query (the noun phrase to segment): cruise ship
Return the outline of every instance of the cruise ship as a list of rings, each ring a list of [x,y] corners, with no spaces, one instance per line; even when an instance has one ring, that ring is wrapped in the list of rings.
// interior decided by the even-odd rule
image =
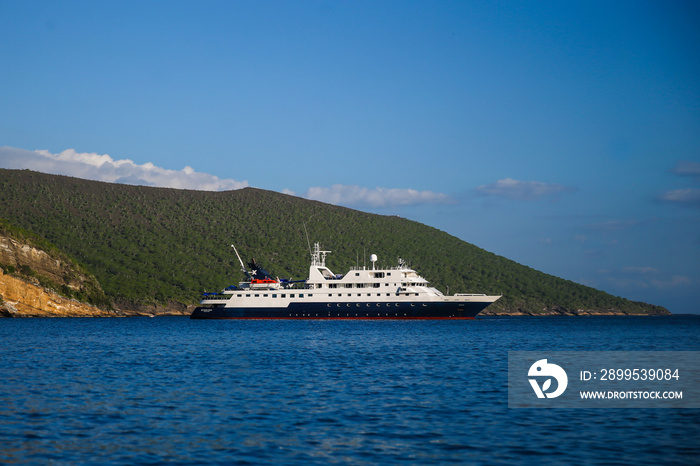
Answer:
[[[253,260],[246,267],[234,247],[246,280],[217,293],[205,293],[199,305],[191,314],[190,319],[472,319],[481,311],[501,297],[482,294],[458,293],[448,297],[438,290],[400,259],[397,266],[388,268],[376,268],[377,255],[370,255],[371,267],[357,267],[342,275],[334,274],[326,265],[326,256],[330,251],[321,250],[320,243],[315,243],[312,251],[308,279],[299,281],[286,280],[273,277]]]

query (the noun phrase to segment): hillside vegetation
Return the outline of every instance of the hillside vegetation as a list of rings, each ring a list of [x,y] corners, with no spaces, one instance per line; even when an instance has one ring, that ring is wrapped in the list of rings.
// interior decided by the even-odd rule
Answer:
[[[110,301],[105,294],[96,278],[57,247],[38,235],[12,225],[4,220],[0,219],[0,273],[14,277],[28,283],[42,288],[68,299],[78,301],[105,309],[110,309]],[[0,300],[5,297],[0,289]]]
[[[376,215],[254,188],[222,192],[206,192],[104,183],[22,170],[0,170],[0,217],[20,227],[37,233],[80,261],[99,281],[108,297],[124,306],[140,304],[195,303],[202,291],[215,291],[238,282],[242,277],[237,259],[230,246],[234,243],[244,259],[254,258],[273,274],[285,278],[306,279],[309,260],[304,224],[312,242],[319,241],[324,249],[333,251],[326,263],[335,273],[343,273],[372,253],[378,254],[381,265],[395,265],[399,256],[408,260],[417,271],[443,291],[500,294],[505,295],[487,310],[539,313],[555,310],[592,310],[631,313],[668,313],[664,308],[631,301],[543,273],[488,252],[439,230],[404,218]]]

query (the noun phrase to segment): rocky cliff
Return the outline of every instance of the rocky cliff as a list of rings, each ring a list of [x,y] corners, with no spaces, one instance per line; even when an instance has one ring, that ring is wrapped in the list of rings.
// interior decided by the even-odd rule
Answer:
[[[637,315],[670,315],[670,312],[664,308],[659,306],[648,306],[646,313],[632,313],[617,309],[570,309],[556,306],[554,307],[544,307],[539,313],[521,309],[509,310],[491,310],[491,308],[487,308],[478,315],[482,316],[614,316]]]
[[[53,282],[65,285],[74,290],[80,290],[89,279],[86,275],[80,273],[73,264],[66,260],[62,260],[40,249],[0,233],[0,263],[3,267],[12,271],[26,272],[31,270],[35,275],[45,277]]]
[[[167,306],[159,305],[139,305],[129,302],[110,304],[101,287],[95,277],[84,271],[68,257],[52,249],[48,251],[32,243],[38,242],[27,232],[18,232],[5,223],[0,225],[0,317],[95,317],[149,315],[189,315],[194,306],[186,306],[173,303]]]
[[[112,316],[121,314],[105,305],[106,301],[100,298],[105,296],[95,278],[81,271],[79,267],[68,258],[56,253],[51,253],[11,236],[5,231],[0,231],[0,316],[9,317],[87,316]],[[100,301],[103,305],[99,307],[84,301]]]
[[[0,317],[89,317],[112,316],[119,315],[114,311],[104,310],[94,306],[61,296],[50,290],[21,279],[5,274],[4,270],[0,267]]]

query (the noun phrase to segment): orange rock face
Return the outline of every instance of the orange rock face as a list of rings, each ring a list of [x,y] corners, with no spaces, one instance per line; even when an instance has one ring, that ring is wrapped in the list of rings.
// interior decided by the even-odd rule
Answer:
[[[96,307],[70,299],[65,298],[48,290],[3,273],[0,268],[0,295],[4,302],[0,304],[0,312],[6,316],[23,317],[88,317],[113,316],[114,314]]]

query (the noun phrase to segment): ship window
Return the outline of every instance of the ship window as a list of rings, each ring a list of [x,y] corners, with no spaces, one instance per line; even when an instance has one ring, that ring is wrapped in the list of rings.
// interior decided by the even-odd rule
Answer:
[[[294,292],[293,294],[292,292],[290,295],[290,298],[294,298],[295,296]]]
[[[281,298],[285,298],[286,296],[286,294],[282,294],[281,297]]]
[[[303,298],[304,296],[304,294],[300,293],[299,296],[299,298]]]
[[[259,294],[256,294],[253,296],[258,297],[259,297]]]
[[[238,296],[239,298],[243,296],[241,294],[237,294],[237,298]]]
[[[263,297],[268,297],[268,294],[263,294]]]
[[[375,288],[379,288],[380,286],[380,284],[378,283],[374,283],[373,286]]]
[[[247,297],[248,297],[252,296],[249,294],[244,295]]]
[[[391,272],[387,272],[387,276],[391,276]]]
[[[351,284],[345,284],[345,288],[352,288],[353,285]]]
[[[277,294],[272,294],[272,298],[277,298]]]
[[[358,271],[357,273],[356,271],[355,276],[359,276],[360,275]]]

